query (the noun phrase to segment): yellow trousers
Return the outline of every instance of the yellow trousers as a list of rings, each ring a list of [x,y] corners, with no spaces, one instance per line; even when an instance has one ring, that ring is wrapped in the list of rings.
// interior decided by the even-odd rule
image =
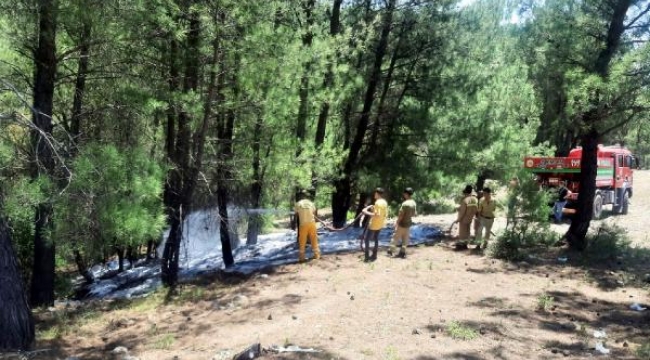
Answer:
[[[470,219],[470,222],[459,222],[459,227],[458,240],[465,240],[469,239],[470,235],[470,230],[472,222]]]
[[[390,246],[391,252],[395,252],[397,248],[397,244],[401,242],[401,252],[405,253],[410,239],[410,228],[406,228],[398,226],[394,232]]]
[[[475,233],[476,235],[476,240],[482,240],[483,236],[484,228],[485,230],[485,239],[486,241],[490,240],[491,232],[492,227],[494,222],[494,219],[490,219],[482,217],[480,217],[476,220],[478,220],[478,226]]]
[[[298,230],[299,250],[299,260],[304,262],[305,258],[305,251],[307,239],[309,237],[311,241],[311,245],[314,255],[315,259],[320,259],[320,252],[316,228],[316,223],[309,223],[300,226]]]

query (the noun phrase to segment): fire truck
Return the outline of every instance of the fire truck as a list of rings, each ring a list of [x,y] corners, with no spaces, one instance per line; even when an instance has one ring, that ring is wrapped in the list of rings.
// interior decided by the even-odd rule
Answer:
[[[633,171],[636,167],[636,160],[633,154],[627,149],[618,145],[610,146],[599,145],[597,151],[597,165],[596,192],[594,199],[593,218],[600,219],[604,206],[611,205],[613,214],[627,214],[629,201],[633,194]],[[561,181],[567,181],[567,187],[572,193],[567,197],[568,202],[564,212],[568,215],[575,214],[575,204],[579,191],[579,182],[581,174],[581,162],[582,148],[578,147],[571,150],[567,157],[524,157],[524,167],[535,174],[537,180],[544,189],[558,188]]]

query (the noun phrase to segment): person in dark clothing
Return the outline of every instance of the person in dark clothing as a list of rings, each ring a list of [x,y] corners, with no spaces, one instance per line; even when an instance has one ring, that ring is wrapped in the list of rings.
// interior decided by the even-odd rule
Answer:
[[[554,217],[556,223],[561,223],[562,221],[563,210],[567,203],[568,197],[572,192],[567,188],[567,181],[561,181],[558,190],[557,194],[557,198],[554,204],[553,211]]]

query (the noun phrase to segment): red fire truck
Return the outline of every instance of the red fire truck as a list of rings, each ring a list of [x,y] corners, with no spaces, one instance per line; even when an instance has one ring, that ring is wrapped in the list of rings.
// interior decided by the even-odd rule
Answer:
[[[633,170],[636,166],[636,159],[628,149],[617,145],[613,146],[606,146],[598,145],[597,162],[596,194],[594,200],[593,219],[599,219],[604,205],[612,205],[612,211],[616,214],[627,214],[629,201],[633,194]],[[580,168],[582,148],[578,147],[570,151],[568,157],[524,157],[524,166],[536,175],[537,179],[544,188],[553,188],[558,186],[562,180],[567,180],[567,188],[573,193],[569,196],[565,214],[575,214],[575,204],[579,190]]]

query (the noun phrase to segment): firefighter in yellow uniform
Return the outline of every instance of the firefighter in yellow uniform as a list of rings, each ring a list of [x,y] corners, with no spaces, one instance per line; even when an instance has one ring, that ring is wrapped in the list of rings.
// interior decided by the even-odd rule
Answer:
[[[456,220],[459,224],[459,229],[458,240],[463,241],[469,239],[470,233],[471,225],[478,211],[478,200],[472,193],[473,189],[471,185],[467,185],[463,191],[463,195],[458,212],[457,220]]]
[[[299,226],[298,230],[299,250],[299,262],[305,262],[305,251],[307,239],[309,236],[313,253],[315,259],[320,259],[320,252],[316,227],[315,217],[316,215],[316,209],[314,203],[308,199],[308,191],[302,191],[299,196],[300,200],[295,205],[295,211]]]
[[[486,248],[490,239],[491,231],[494,222],[496,207],[496,202],[492,199],[491,194],[492,192],[490,188],[483,188],[483,197],[479,200],[477,219],[478,226],[475,234],[477,242],[479,243],[481,248]],[[483,239],[483,232],[485,229],[485,240],[481,243]]]
[[[364,261],[367,262],[377,260],[378,242],[378,238],[380,231],[385,225],[388,212],[388,204],[383,198],[384,190],[380,187],[375,190],[374,195],[375,202],[374,205],[364,208],[363,213],[367,216],[371,216],[370,222],[368,226],[368,230],[365,237],[365,254]],[[371,256],[369,253],[369,246],[370,240],[374,240],[374,248]]]
[[[409,187],[404,190],[403,195],[404,201],[401,206],[399,211],[398,218],[395,224],[395,231],[388,252],[389,257],[393,255],[397,248],[397,244],[401,241],[401,248],[399,253],[397,256],[402,258],[406,258],[406,250],[408,246],[410,238],[410,228],[412,224],[412,219],[416,214],[416,203],[412,198],[414,192],[412,188]]]

